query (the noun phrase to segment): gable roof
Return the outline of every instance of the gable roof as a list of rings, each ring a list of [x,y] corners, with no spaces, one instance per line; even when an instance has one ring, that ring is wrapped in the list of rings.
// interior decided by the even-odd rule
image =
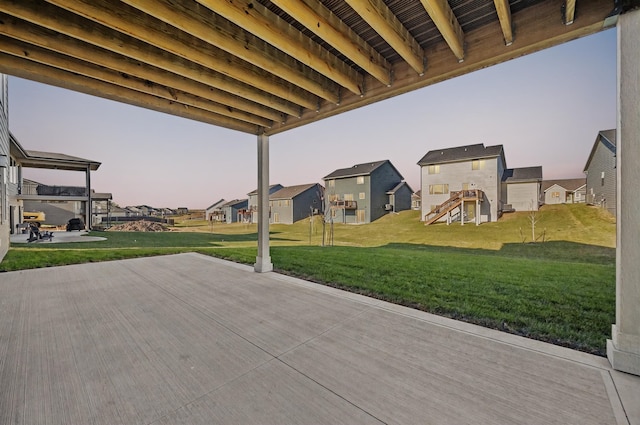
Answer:
[[[226,199],[222,198],[208,207],[207,206],[206,210],[210,210],[210,209],[222,207],[222,206],[225,202],[225,200]]]
[[[413,193],[413,191],[406,181],[402,181],[388,191],[387,190],[386,194],[394,194],[400,189],[404,186],[406,186],[411,193]]]
[[[283,188],[284,187],[280,184],[274,184],[269,186],[269,193],[272,194],[279,190]],[[253,196],[258,194],[258,189],[256,189],[246,194],[249,196]]]
[[[583,171],[587,171],[599,144],[602,143],[615,157],[616,153],[616,145],[617,133],[616,129],[611,129],[609,130],[605,130],[599,131],[588,158]]]
[[[269,199],[292,199],[299,195],[316,186],[321,186],[317,183],[310,183],[312,184],[307,184],[291,186],[285,187],[270,195]]]
[[[397,169],[395,169],[389,160],[378,161],[358,164],[348,168],[338,169],[323,178],[324,180],[329,179],[343,178],[347,178],[356,176],[360,176],[369,175],[384,164],[388,163],[400,174]]]
[[[568,191],[575,191],[582,187],[586,185],[586,178],[577,178],[573,179],[546,180],[542,182],[542,191],[545,192],[553,186],[556,185]]]
[[[542,179],[542,166],[536,166],[532,167],[524,167],[520,168],[506,169],[503,175],[502,180],[503,182],[510,183],[524,182],[541,181]]]
[[[483,143],[478,144],[441,149],[439,149],[428,151],[418,163],[421,166],[430,165],[453,162],[457,162],[497,157],[501,156],[503,159],[503,166],[504,164],[504,160],[503,145],[487,146],[486,148]]]
[[[239,204],[246,203],[249,201],[246,199],[234,199],[236,200],[229,201],[222,205],[221,208],[228,207],[232,207],[237,205]]]

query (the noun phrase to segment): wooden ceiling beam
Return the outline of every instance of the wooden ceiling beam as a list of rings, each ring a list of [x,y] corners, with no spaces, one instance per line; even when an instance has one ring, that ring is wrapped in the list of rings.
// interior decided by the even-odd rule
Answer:
[[[38,46],[44,49],[66,56],[77,59],[78,64],[86,62],[110,69],[117,73],[138,78],[147,81],[151,84],[169,87],[219,104],[226,105],[231,110],[244,111],[252,115],[265,118],[271,121],[283,122],[283,114],[275,110],[256,103],[173,73],[156,68],[107,50],[92,48],[83,42],[4,14],[0,12],[0,34],[23,42],[29,45]],[[56,38],[58,42],[52,43]],[[74,69],[63,68],[70,71]]]
[[[464,33],[447,0],[421,0],[422,4],[448,45],[460,63],[464,60]]]
[[[309,68],[303,67],[294,59],[258,38],[196,3],[187,3],[195,7],[188,7],[175,1],[170,2],[155,0],[121,0],[139,10],[210,44],[214,45],[231,54],[277,76],[330,102],[337,103],[339,99],[339,85],[318,73],[311,75],[315,72]]]
[[[180,103],[189,107],[194,107],[220,115],[268,128],[272,126],[273,121],[235,108],[184,92],[178,91],[173,88],[157,84],[147,79],[141,79],[124,73],[99,66],[19,41],[8,38],[0,34],[0,51],[14,56],[26,58],[34,62],[82,75],[128,89],[162,98]]]
[[[508,0],[494,0],[495,7],[497,12],[501,27],[504,37],[505,45],[510,46],[513,42],[512,20],[511,15],[510,5]]]
[[[365,21],[419,74],[423,75],[425,68],[425,59],[423,50],[419,44],[386,5],[382,0],[346,0],[346,3]]]
[[[91,95],[165,113],[251,134],[256,134],[261,130],[258,126],[206,111],[150,95],[134,91],[77,74],[69,72],[11,55],[0,53],[0,72],[18,77]]]
[[[303,0],[299,1],[281,0],[270,0],[276,5],[313,33],[332,46],[383,84],[391,85],[391,66],[384,58],[321,3],[316,0]]]
[[[367,96],[363,98],[354,95],[346,96],[339,106],[325,108],[318,113],[312,114],[306,111],[300,119],[282,124],[276,124],[264,133],[268,135],[276,134],[390,98],[422,88],[481,69],[602,31],[605,27],[605,19],[612,10],[609,1],[593,1],[581,3],[580,16],[572,25],[566,26],[558,16],[559,10],[557,0],[544,0],[512,15],[514,27],[518,29],[518,34],[510,48],[506,49],[502,43],[503,37],[502,29],[496,25],[486,25],[469,32],[467,36],[468,42],[464,63],[456,63],[451,60],[451,52],[447,45],[440,44],[424,50],[429,60],[429,65],[423,77],[418,76],[406,63],[400,63],[394,68],[395,80],[393,87],[388,87],[370,78],[366,82],[368,87]]]
[[[342,86],[352,93],[360,95],[363,91],[362,82],[363,77],[359,73],[311,39],[302,35],[299,31],[259,3],[252,0],[196,0],[197,2],[282,51]]]
[[[228,77],[224,84],[218,85],[220,81],[215,82],[212,86],[252,100],[249,96],[255,97],[251,86],[269,94],[266,101],[273,101],[277,97],[307,108],[313,109],[317,108],[317,97],[286,82],[217,48],[187,35],[188,39],[175,37],[163,31],[164,23],[157,21],[150,23],[149,17],[141,13],[122,15],[118,9],[107,11],[96,6],[95,2],[78,0],[48,0],[51,5],[32,0],[3,0],[2,11],[9,14],[92,44],[133,58],[163,69],[198,80],[212,78],[213,73],[196,75],[185,61],[175,60],[181,58],[197,64]],[[86,19],[102,24],[104,27],[87,24]],[[179,58],[159,54],[161,51],[175,55]],[[295,116],[300,115],[290,109],[285,112]],[[105,6],[105,2],[99,2],[99,6]],[[128,6],[120,3],[120,9]],[[276,105],[264,105],[276,108]],[[234,83],[233,79],[243,84]]]
[[[565,0],[565,2],[563,6],[563,17],[565,25],[569,25],[573,23],[575,18],[575,16],[576,0]]]

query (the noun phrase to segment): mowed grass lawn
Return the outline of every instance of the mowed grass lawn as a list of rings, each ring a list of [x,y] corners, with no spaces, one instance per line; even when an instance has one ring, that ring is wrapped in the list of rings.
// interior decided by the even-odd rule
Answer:
[[[317,220],[312,225],[308,219],[291,226],[272,225],[272,260],[277,271],[442,315],[601,355],[605,355],[605,343],[615,319],[615,224],[612,217],[598,209],[582,205],[545,206],[538,216],[537,233],[545,232],[545,243],[529,244],[531,231],[526,213],[507,214],[498,222],[479,226],[439,224],[425,227],[413,211],[390,215],[366,226],[334,225],[334,247],[322,247],[322,224]],[[108,241],[77,244],[41,244],[12,248],[0,266],[0,270],[9,270],[193,251],[250,264],[256,260],[256,225],[214,225],[201,221],[190,220],[177,225],[181,231],[162,233],[100,233]],[[528,236],[523,244],[522,235]]]

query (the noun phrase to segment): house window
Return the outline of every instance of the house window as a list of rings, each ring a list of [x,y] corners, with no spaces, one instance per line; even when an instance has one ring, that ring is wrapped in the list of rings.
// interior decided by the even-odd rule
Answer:
[[[359,198],[360,200],[364,200],[365,198],[365,192],[360,192],[359,194]]]
[[[429,165],[428,168],[428,174],[439,174],[440,172],[440,165]]]
[[[429,194],[445,194],[449,193],[449,185],[447,184],[435,184],[433,185],[429,185]]]
[[[605,173],[603,170],[601,173],[601,186],[604,186]]]
[[[358,176],[357,179],[357,184],[364,184],[364,176]]]
[[[552,192],[552,198],[559,198],[560,196],[560,192]]]
[[[347,201],[353,201],[354,199],[353,194],[344,194],[344,200]]]
[[[473,160],[472,163],[472,170],[480,170],[484,169],[485,164],[485,160]]]
[[[335,187],[335,180],[328,180],[327,182],[327,186],[332,188]]]
[[[467,191],[470,190],[470,183],[463,183],[462,185],[462,189],[463,191]]]
[[[283,203],[284,201],[284,206],[288,206],[286,207],[290,206],[290,200],[284,200]]]
[[[356,211],[357,216],[356,218],[358,223],[364,223],[365,221],[365,210],[357,210],[357,213]]]

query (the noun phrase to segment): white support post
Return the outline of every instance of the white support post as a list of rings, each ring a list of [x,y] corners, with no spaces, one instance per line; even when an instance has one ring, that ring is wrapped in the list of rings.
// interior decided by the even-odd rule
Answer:
[[[622,14],[619,18],[617,26],[618,34],[618,92],[616,156],[617,160],[617,236],[616,259],[616,324],[612,326],[612,339],[607,341],[607,356],[614,369],[640,376],[640,228],[638,224],[640,220],[640,193],[636,185],[640,178],[640,168],[637,163],[640,153],[640,51],[637,46],[640,35],[640,9]]]
[[[92,208],[91,185],[91,170],[90,165],[87,165],[86,172],[86,191],[87,199],[85,209],[86,212],[85,217],[86,217],[85,228],[90,231],[92,227]]]
[[[271,261],[269,245],[269,143],[269,137],[263,134],[259,134],[257,139],[258,155],[258,251],[254,268],[255,271],[260,273],[273,271],[273,265]]]
[[[476,226],[479,226],[480,224],[480,204],[479,200],[476,195],[476,199],[475,216]]]
[[[460,211],[460,215],[461,225],[464,225],[464,200],[461,201]]]

